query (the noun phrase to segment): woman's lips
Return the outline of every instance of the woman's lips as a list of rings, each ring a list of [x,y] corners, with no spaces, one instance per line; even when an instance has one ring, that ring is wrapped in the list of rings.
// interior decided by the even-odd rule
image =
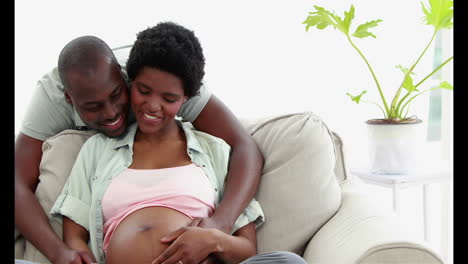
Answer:
[[[146,114],[147,113],[143,113],[144,117],[151,120],[155,120],[159,118],[159,117]]]
[[[161,120],[163,118],[157,115],[151,115],[146,113],[142,113],[142,118],[146,121],[153,122],[157,122]]]

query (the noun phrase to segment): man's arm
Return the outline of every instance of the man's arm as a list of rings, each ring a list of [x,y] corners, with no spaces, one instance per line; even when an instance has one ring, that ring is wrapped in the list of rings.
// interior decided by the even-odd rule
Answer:
[[[225,186],[223,198],[219,206],[214,213],[209,219],[203,219],[199,226],[204,227],[216,228],[226,233],[230,233],[232,227],[239,216],[254,197],[257,191],[263,164],[263,157],[258,147],[252,137],[247,133],[233,113],[215,96],[211,95],[210,99],[193,123],[194,127],[199,130],[223,139],[227,143],[231,146],[232,151]]]
[[[78,256],[74,251],[70,250],[60,238],[55,233],[49,224],[47,216],[43,210],[34,193],[39,182],[39,166],[42,156],[42,145],[43,141],[35,139],[21,133],[17,137],[15,144],[15,225],[23,236],[29,241],[49,259],[54,263],[71,263],[72,260]],[[70,262],[63,262],[68,259]]]

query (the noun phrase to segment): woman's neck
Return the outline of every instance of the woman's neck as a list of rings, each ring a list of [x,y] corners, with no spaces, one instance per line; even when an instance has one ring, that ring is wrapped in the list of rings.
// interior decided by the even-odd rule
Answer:
[[[175,119],[166,126],[154,133],[144,133],[138,128],[135,138],[135,142],[143,142],[147,144],[159,144],[163,142],[178,140],[183,139],[182,130],[177,123]]]

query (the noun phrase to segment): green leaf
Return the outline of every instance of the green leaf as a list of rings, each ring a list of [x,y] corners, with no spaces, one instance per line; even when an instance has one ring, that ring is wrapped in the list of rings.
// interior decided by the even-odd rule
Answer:
[[[359,94],[360,95],[354,96],[348,93],[346,93],[351,99],[351,100],[356,102],[358,104],[360,102],[361,98],[361,96],[365,94],[366,93],[368,92],[365,90],[363,91]]]
[[[425,15],[424,20],[427,25],[433,25],[436,31],[443,29],[448,29],[453,27],[453,0],[428,0],[430,5],[426,8],[423,2],[421,2],[422,8]]]
[[[317,29],[324,29],[329,26],[333,26],[335,29],[337,28],[345,34],[348,35],[352,20],[354,17],[354,10],[355,10],[352,4],[348,12],[344,11],[344,19],[334,13],[329,11],[322,7],[314,5],[315,12],[309,12],[309,16],[306,19],[302,24],[306,24],[306,32],[311,27],[317,27]]]
[[[370,28],[378,26],[378,23],[383,21],[380,19],[376,20],[373,20],[363,24],[359,25],[355,32],[354,31],[353,36],[360,38],[368,37],[370,36],[374,38],[376,38],[376,36],[367,30]]]
[[[350,9],[347,13],[345,10],[344,15],[344,20],[340,20],[342,19],[338,17],[336,18],[339,18],[338,23],[338,27],[341,31],[347,35],[349,34],[349,30],[351,25],[351,23],[354,18],[354,13],[355,9],[353,5],[351,5]]]
[[[439,88],[445,89],[448,90],[453,90],[453,85],[452,85],[446,81],[444,81],[440,83],[438,87]]]
[[[408,76],[407,75],[403,84],[403,88],[404,88],[409,92],[418,91],[415,87],[415,86],[411,77],[410,75],[412,75],[411,74],[415,75],[414,74],[412,71]],[[398,68],[406,75],[406,74],[409,70],[408,69],[403,67],[400,65],[396,66],[396,68]]]
[[[399,69],[405,74],[407,73],[409,69],[407,68],[405,68],[401,65],[396,65],[398,66],[394,66]],[[409,73],[415,75],[415,73],[413,72]]]
[[[306,32],[311,27],[315,26],[319,29],[324,29],[328,26],[332,26],[336,28],[336,26],[335,15],[331,12],[327,10],[322,7],[316,6],[314,6],[314,7],[316,11],[314,12],[309,12],[309,16],[306,19],[302,24],[306,24]]]

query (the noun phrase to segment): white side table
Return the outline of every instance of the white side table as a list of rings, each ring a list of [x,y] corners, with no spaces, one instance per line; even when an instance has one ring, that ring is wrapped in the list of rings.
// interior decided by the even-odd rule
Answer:
[[[412,186],[422,186],[423,190],[423,203],[424,235],[424,239],[429,242],[429,232],[430,230],[428,224],[429,210],[430,208],[428,204],[428,188],[429,184],[447,181],[452,181],[453,177],[453,168],[444,165],[438,166],[431,166],[429,167],[419,169],[410,174],[396,175],[374,174],[370,173],[369,169],[351,169],[350,172],[359,177],[366,183],[392,188],[393,202],[393,209],[398,215],[400,204],[400,189],[406,188]],[[446,244],[448,241],[444,241]]]

